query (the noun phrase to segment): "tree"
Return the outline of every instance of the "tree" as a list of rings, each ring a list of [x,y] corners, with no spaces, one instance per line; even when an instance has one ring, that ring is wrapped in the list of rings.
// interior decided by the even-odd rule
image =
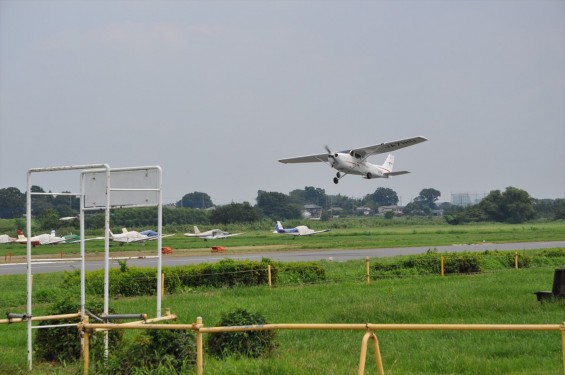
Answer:
[[[323,207],[326,207],[327,197],[324,189],[319,188],[315,188],[311,186],[308,186],[304,188],[305,194],[304,196],[306,201],[306,203],[316,204]]]
[[[26,195],[17,188],[13,187],[6,188],[0,189],[0,218],[9,219],[16,218],[20,217],[25,214],[26,199]]]
[[[414,201],[431,210],[436,209],[437,207],[435,203],[439,198],[441,194],[438,190],[431,188],[422,189],[418,197],[416,197]]]
[[[185,194],[180,201],[176,202],[176,207],[197,208],[203,209],[213,207],[214,205],[209,195],[205,193],[201,192],[192,192],[194,193]]]
[[[50,208],[43,210],[39,218],[40,228],[46,230],[51,230],[58,229],[61,223],[58,213],[55,209]]]
[[[256,211],[247,201],[243,203],[232,203],[228,205],[218,206],[213,210],[210,219],[211,223],[216,224],[229,224],[241,222],[248,223],[254,222],[258,220],[259,216]]]
[[[533,201],[529,194],[524,190],[508,186],[503,194],[503,198],[501,210],[504,211],[505,221],[511,223],[521,223],[531,219],[535,216],[535,210],[533,205]]]
[[[301,212],[297,206],[290,203],[290,198],[285,194],[277,192],[268,192],[259,190],[256,199],[257,203],[256,207],[260,210],[263,215],[275,220],[280,220],[300,218]]]
[[[380,187],[375,190],[375,192],[368,196],[369,200],[376,206],[390,206],[398,204],[399,200],[397,193],[393,190],[389,188]]]

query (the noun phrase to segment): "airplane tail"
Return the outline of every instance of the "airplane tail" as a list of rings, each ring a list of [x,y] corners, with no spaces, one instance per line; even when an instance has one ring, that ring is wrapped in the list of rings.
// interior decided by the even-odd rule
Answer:
[[[26,238],[21,230],[17,229],[19,230],[17,230],[18,240],[26,240]]]
[[[275,232],[283,232],[284,230],[284,229],[280,221],[277,221],[276,224]]]
[[[122,233],[125,233],[123,234],[128,233],[128,230],[126,228],[122,228]]]
[[[197,226],[194,226],[193,230],[194,228],[194,234],[199,234],[201,233],[198,228]]]
[[[395,155],[389,154],[383,165],[381,167],[387,170],[388,173],[392,173],[393,172],[394,156]]]
[[[54,237],[56,236],[56,231],[54,230],[51,231],[51,236]]]

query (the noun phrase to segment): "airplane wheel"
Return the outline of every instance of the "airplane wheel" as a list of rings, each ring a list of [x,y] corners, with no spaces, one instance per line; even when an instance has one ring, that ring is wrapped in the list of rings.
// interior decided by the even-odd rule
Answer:
[[[366,179],[371,179],[372,177],[371,173],[367,173],[366,177],[368,178]]]
[[[336,175],[338,179],[342,176],[341,175],[340,172],[337,172]]]
[[[333,180],[334,184],[338,184],[339,180],[337,177],[333,177],[335,178]]]

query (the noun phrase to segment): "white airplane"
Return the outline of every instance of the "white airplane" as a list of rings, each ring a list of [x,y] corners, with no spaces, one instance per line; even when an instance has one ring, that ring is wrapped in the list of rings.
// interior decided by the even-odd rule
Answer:
[[[122,228],[122,233],[118,234],[113,234],[113,232],[109,231],[111,241],[117,242],[123,245],[125,243],[133,243],[138,242],[145,243],[146,241],[155,240],[159,237],[157,232],[151,231],[138,232],[136,231],[129,231],[125,228]],[[167,235],[162,235],[161,238],[173,236],[175,234],[171,234]]]
[[[237,236],[245,233],[238,233],[230,234],[229,232],[223,231],[219,229],[212,229],[201,233],[197,226],[194,226],[194,233],[185,233],[184,235],[188,237],[193,237],[202,239],[206,240],[213,239],[221,239],[233,236]]]
[[[52,230],[50,234],[42,234],[35,236],[31,237],[31,246],[44,245],[54,244],[61,243],[65,243],[65,238],[56,236],[55,231],[56,230]],[[21,230],[17,230],[18,237],[15,242],[22,244],[27,244],[27,238]]]
[[[7,244],[15,242],[16,239],[11,237],[8,235],[0,235],[0,244]]]
[[[371,164],[366,159],[372,155],[390,152],[426,141],[426,138],[420,136],[406,139],[405,139],[342,151],[334,153],[326,146],[327,153],[282,159],[278,162],[285,163],[296,163],[325,162],[338,171],[333,180],[336,185],[342,177],[348,174],[360,175],[367,179],[378,178],[385,178],[410,173],[407,171],[401,171],[393,172],[394,155],[389,154],[384,164],[380,165]]]
[[[292,228],[285,229],[282,225],[280,221],[277,221],[274,233],[277,234],[287,234],[297,236],[308,236],[313,235],[318,233],[322,233],[332,231],[329,229],[322,230],[318,231],[314,231],[306,226],[302,225]]]

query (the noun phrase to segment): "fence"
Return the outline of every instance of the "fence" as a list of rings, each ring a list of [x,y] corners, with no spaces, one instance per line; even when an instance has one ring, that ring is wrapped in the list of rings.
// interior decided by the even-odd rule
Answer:
[[[201,317],[197,317],[197,322],[190,324],[169,324],[165,325],[157,324],[107,324],[89,323],[87,316],[77,327],[84,334],[83,371],[85,375],[89,374],[89,331],[96,329],[110,330],[115,329],[145,329],[168,330],[190,330],[196,332],[196,347],[197,351],[196,370],[197,375],[202,375],[204,371],[204,364],[203,333],[211,334],[225,332],[234,332],[274,330],[337,330],[366,331],[362,341],[358,371],[359,375],[364,374],[367,349],[369,338],[374,343],[374,352],[378,374],[384,375],[384,368],[377,337],[374,331],[391,331],[414,330],[428,331],[432,330],[453,331],[560,331],[562,338],[562,352],[563,374],[565,375],[565,322],[558,324],[439,324],[374,324],[370,323],[362,324],[270,324],[250,326],[215,327],[204,327]]]

